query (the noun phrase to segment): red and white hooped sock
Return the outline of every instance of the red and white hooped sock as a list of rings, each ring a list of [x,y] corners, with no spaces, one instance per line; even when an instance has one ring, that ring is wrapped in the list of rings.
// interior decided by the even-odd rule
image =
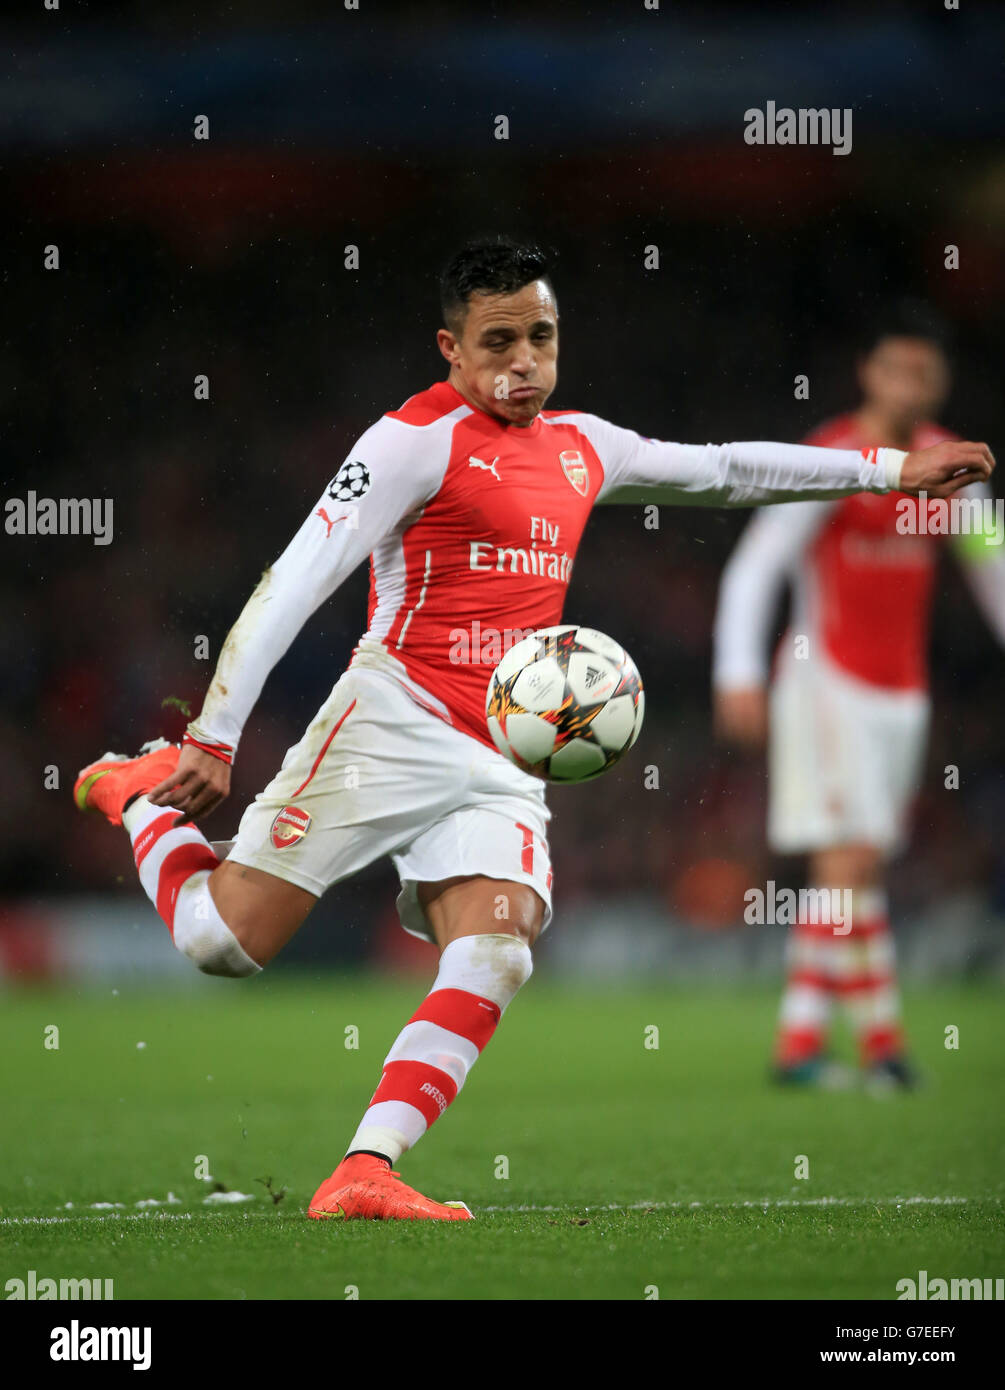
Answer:
[[[870,888],[853,892],[852,931],[841,939],[841,949],[834,955],[832,971],[833,988],[847,1015],[855,1035],[861,1063],[864,1067],[900,1054],[904,1047],[900,1002],[896,979],[894,940],[889,921],[886,895],[882,890]]]
[[[182,814],[174,809],[153,806],[144,795],[133,801],[123,814],[123,825],[130,836],[141,885],[166,924],[176,947],[205,973],[241,977],[257,973],[261,968],[246,954],[218,912],[208,887],[209,875],[220,862],[204,835],[191,823],[178,823]]]
[[[385,1154],[393,1164],[407,1148],[411,1148],[454,1099],[481,1052],[494,1033],[502,1013],[533,970],[530,948],[513,935],[487,934],[457,938],[444,949],[433,988],[397,1038],[385,1060],[381,1080],[348,1150]]]
[[[776,1062],[782,1067],[798,1065],[821,1053],[824,1047],[832,1011],[832,993],[828,955],[833,929],[830,925],[798,921],[790,929],[786,943],[786,983],[781,1005],[775,1051]]]

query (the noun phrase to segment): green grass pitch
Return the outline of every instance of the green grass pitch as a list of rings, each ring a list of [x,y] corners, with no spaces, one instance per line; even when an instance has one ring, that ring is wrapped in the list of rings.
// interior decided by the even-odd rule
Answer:
[[[305,1203],[339,1158],[377,1081],[387,1047],[424,992],[424,986],[342,976],[306,982],[278,974],[246,984],[214,981],[196,994],[34,992],[8,994],[0,1011],[2,1148],[0,1184],[0,1277],[112,1277],[119,1298],[359,1299],[606,1299],[683,1298],[894,1298],[898,1278],[1001,1276],[1005,1259],[1001,1204],[1005,1186],[1001,1002],[991,988],[935,988],[907,993],[913,1052],[927,1083],[917,1093],[878,1100],[862,1093],[778,1092],[764,1080],[777,998],[763,989],[560,988],[539,977],[520,995],[453,1108],[402,1163],[403,1177],[434,1198],[467,1200],[478,1220],[471,1223],[314,1223],[304,1217]],[[194,1176],[200,1154],[219,1183],[255,1199],[230,1206],[205,1206],[209,1185]],[[948,1024],[960,1028],[958,1050],[943,1046]],[[169,1206],[136,1207],[170,1192],[180,1200]],[[43,1046],[49,1024],[59,1027],[59,1050]],[[644,1046],[650,1026],[659,1028],[659,1048]],[[794,1177],[799,1155],[808,1159],[809,1177]],[[346,1048],[346,1029],[358,1029],[359,1048]],[[287,1192],[277,1204],[259,1180]]]

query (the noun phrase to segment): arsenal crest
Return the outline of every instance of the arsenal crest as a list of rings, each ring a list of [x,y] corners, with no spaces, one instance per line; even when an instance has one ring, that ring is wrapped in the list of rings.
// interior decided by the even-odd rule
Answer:
[[[587,466],[581,453],[575,450],[567,450],[560,453],[559,458],[566,477],[577,493],[581,496],[586,497],[589,486],[589,475]]]
[[[271,842],[276,849],[281,849],[296,843],[307,833],[312,819],[309,813],[295,806],[287,806],[278,812],[272,823],[271,830]]]

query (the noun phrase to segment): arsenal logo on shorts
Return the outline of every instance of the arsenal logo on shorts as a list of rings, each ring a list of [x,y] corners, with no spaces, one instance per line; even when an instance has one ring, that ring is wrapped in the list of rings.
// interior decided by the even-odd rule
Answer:
[[[309,813],[294,806],[286,806],[274,818],[271,828],[271,842],[276,849],[281,849],[296,843],[307,833],[312,819]]]
[[[578,494],[585,497],[589,487],[589,476],[587,466],[580,451],[568,450],[560,453],[559,458],[566,477]]]

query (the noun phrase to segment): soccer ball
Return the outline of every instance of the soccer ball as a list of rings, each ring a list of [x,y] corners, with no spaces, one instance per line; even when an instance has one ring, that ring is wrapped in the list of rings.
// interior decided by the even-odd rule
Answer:
[[[615,764],[635,743],[641,728],[644,711],[643,685],[635,664],[617,641],[589,627],[567,625],[541,629],[514,645],[497,665],[489,681],[486,708],[488,729],[498,750],[525,771],[554,783],[579,783],[596,777]]]

